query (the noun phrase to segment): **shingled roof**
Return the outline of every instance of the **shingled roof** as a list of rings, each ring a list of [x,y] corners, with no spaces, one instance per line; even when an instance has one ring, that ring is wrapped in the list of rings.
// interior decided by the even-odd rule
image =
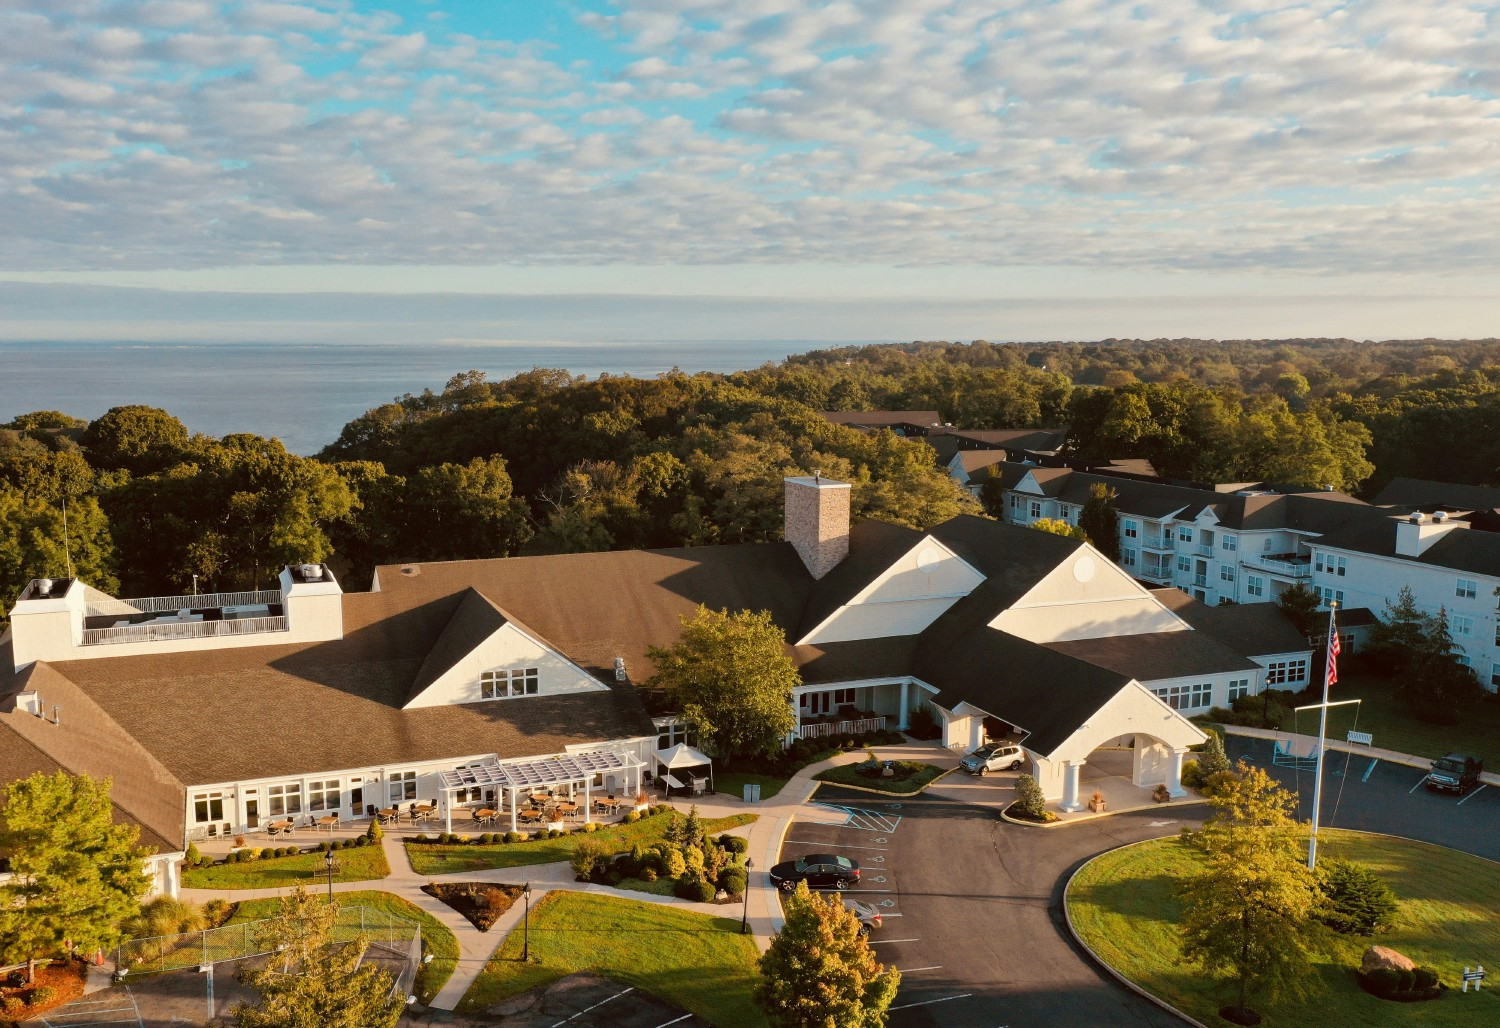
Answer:
[[[1396,537],[1400,518],[1386,517],[1354,521],[1316,540],[1316,545],[1331,547],[1496,577],[1500,577],[1500,533],[1460,527],[1449,530],[1434,541],[1418,556],[1399,555],[1396,551]]]
[[[1309,643],[1275,603],[1238,604],[1210,606],[1175,588],[1152,589],[1152,595],[1199,632],[1211,636],[1240,655],[1248,657],[1298,652],[1310,649]]]
[[[1492,510],[1500,508],[1500,488],[1495,487],[1442,482],[1402,477],[1395,477],[1375,497],[1374,504],[1417,508],[1465,510]]]

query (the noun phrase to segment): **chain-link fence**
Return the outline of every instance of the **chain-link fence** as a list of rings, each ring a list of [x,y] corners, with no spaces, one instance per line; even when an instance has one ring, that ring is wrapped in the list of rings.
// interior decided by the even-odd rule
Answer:
[[[261,955],[267,952],[256,940],[269,918],[181,934],[133,939],[121,944],[115,951],[116,971],[133,975],[195,968],[220,962]],[[340,907],[332,938],[333,943],[348,943],[362,937],[367,940],[371,948],[403,962],[397,984],[409,989],[421,959],[421,925],[382,909],[360,905]]]

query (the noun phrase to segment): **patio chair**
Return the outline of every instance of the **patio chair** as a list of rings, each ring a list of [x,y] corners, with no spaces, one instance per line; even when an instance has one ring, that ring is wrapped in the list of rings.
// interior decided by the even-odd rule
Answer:
[[[365,816],[369,818],[377,818],[377,807],[373,804],[367,804],[365,807]]]

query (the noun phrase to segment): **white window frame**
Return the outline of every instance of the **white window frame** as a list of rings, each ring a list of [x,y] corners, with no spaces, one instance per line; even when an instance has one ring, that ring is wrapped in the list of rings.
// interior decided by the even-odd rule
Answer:
[[[1180,526],[1177,531],[1178,539],[1183,542],[1193,542],[1193,529],[1189,527],[1182,527]]]
[[[1221,565],[1221,580],[1233,584],[1236,580],[1236,571],[1234,565]]]
[[[1177,561],[1177,571],[1183,573],[1191,573],[1192,569],[1192,559],[1187,556],[1178,556]]]
[[[394,805],[404,801],[414,801],[417,797],[417,789],[416,774],[415,770],[391,772],[387,774],[387,797],[389,802]]]
[[[294,816],[303,812],[303,798],[302,783],[298,781],[278,783],[267,786],[267,816],[280,818]]]
[[[1306,682],[1308,673],[1308,658],[1295,658],[1281,661],[1273,661],[1268,664],[1266,681],[1267,685],[1302,684]]]
[[[220,823],[224,822],[224,795],[222,791],[205,792],[193,795],[194,825],[202,825]]]
[[[342,805],[341,783],[338,779],[310,781],[307,784],[307,808],[309,812],[319,812],[340,810]]]
[[[1228,703],[1232,704],[1236,699],[1251,695],[1251,678],[1245,678],[1233,679],[1229,681],[1226,697]]]
[[[1139,522],[1132,520],[1122,520],[1121,525],[1122,534],[1124,538],[1131,539],[1138,538],[1140,529]]]
[[[1124,566],[1129,567],[1136,567],[1138,563],[1138,552],[1135,548],[1122,548],[1121,555],[1121,561]]]
[[[1165,702],[1175,711],[1193,710],[1211,706],[1212,700],[1212,682],[1201,682],[1182,685],[1175,685],[1153,691],[1155,694]]]
[[[486,700],[505,699],[539,694],[539,667],[491,670],[481,673],[480,680],[481,698]]]
[[[1221,535],[1221,548],[1228,552],[1237,552],[1238,546],[1238,541],[1237,537],[1228,535]]]
[[[1459,598],[1467,598],[1471,599],[1477,597],[1477,589],[1478,585],[1477,580],[1462,578],[1456,579],[1455,595]]]
[[[1474,618],[1465,615],[1455,614],[1450,617],[1450,626],[1454,637],[1472,637],[1474,626]]]
[[[1041,500],[1032,500],[1029,507],[1031,519],[1035,520],[1043,517],[1043,509]]]
[[[1246,591],[1247,595],[1259,597],[1264,597],[1265,578],[1254,575],[1247,575],[1246,580]]]

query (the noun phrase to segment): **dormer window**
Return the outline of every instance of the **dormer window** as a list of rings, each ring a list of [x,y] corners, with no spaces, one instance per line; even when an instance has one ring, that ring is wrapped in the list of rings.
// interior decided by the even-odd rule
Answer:
[[[481,673],[481,694],[483,699],[496,699],[538,694],[539,685],[539,668],[532,668],[488,671]]]

